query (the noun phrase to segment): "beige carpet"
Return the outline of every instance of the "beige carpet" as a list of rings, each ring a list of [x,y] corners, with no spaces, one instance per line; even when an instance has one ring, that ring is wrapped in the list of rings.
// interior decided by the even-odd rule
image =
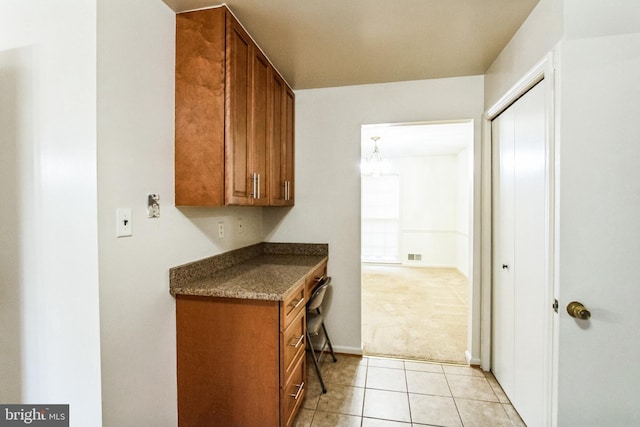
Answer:
[[[466,363],[465,357],[468,317],[467,309],[468,293],[467,279],[455,269],[368,265],[364,264],[362,268],[362,336],[364,355],[393,357],[451,363]]]

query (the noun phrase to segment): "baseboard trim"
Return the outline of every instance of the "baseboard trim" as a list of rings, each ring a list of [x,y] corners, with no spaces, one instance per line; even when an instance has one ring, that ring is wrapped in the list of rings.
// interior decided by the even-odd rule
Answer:
[[[468,350],[466,351],[465,352],[465,358],[468,364],[472,366],[480,366],[481,364],[481,360],[478,358],[473,358]]]
[[[363,352],[362,348],[353,347],[341,346],[335,346],[334,344],[333,348],[336,353],[350,354],[354,355],[358,355],[362,356]]]

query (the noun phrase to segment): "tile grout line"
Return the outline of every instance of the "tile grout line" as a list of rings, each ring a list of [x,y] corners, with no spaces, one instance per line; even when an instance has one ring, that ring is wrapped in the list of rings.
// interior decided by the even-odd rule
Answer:
[[[462,419],[460,411],[457,404],[456,400],[453,395],[453,392],[449,383],[449,379],[443,367],[443,373],[450,393],[460,421],[461,426],[464,427],[464,423]]]
[[[370,360],[367,358],[365,375],[364,388],[362,404],[362,406],[360,414],[360,423],[361,427],[363,426],[364,422],[364,409],[366,400],[367,392],[367,387],[369,372],[369,364]]]
[[[406,396],[409,410],[409,414],[410,424],[413,425],[413,415],[411,409],[411,401],[409,395],[409,389],[407,377],[407,372],[406,365],[405,361],[403,361],[404,375],[406,391]]]

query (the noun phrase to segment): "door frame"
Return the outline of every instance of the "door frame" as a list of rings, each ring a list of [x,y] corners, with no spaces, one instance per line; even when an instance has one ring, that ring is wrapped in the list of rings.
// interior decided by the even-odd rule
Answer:
[[[491,366],[492,326],[491,322],[492,316],[493,257],[492,198],[492,120],[543,79],[547,81],[545,98],[547,164],[546,179],[546,245],[545,255],[547,267],[545,272],[546,282],[544,286],[545,298],[549,303],[549,313],[544,320],[545,359],[544,364],[545,377],[544,382],[544,415],[545,425],[555,425],[557,417],[556,397],[557,385],[557,327],[558,317],[552,308],[553,302],[557,297],[557,283],[555,273],[555,252],[557,237],[555,226],[558,216],[555,190],[557,183],[556,158],[558,154],[558,148],[555,143],[556,138],[555,99],[555,66],[553,52],[549,52],[515,84],[494,104],[483,113],[482,126],[483,135],[481,153],[482,158],[481,235],[481,336],[480,349],[482,370],[489,371]]]
[[[467,349],[465,353],[466,362],[475,366],[481,365],[481,337],[482,333],[481,324],[481,309],[482,297],[480,293],[481,287],[480,261],[481,255],[481,214],[480,214],[482,191],[481,185],[482,181],[482,159],[480,158],[482,150],[482,128],[478,131],[477,124],[482,124],[482,120],[471,118],[461,118],[463,119],[440,120],[428,120],[397,122],[387,122],[360,124],[360,135],[362,139],[362,129],[366,126],[378,126],[435,125],[465,123],[471,123],[471,140],[469,141],[470,159],[468,182],[470,186],[469,203],[468,262],[468,275],[469,309],[467,317],[468,332],[467,337]],[[402,247],[403,236],[401,231],[400,241]],[[361,247],[359,259],[361,263]],[[360,206],[360,214],[363,207]],[[359,275],[362,277],[362,270]]]

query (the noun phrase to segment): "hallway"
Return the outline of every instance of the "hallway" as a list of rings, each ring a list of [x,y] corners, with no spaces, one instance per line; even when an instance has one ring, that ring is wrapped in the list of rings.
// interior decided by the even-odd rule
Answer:
[[[338,354],[338,360],[335,364],[328,359],[322,365],[323,374],[328,390],[326,394],[322,393],[312,362],[307,364],[307,374],[308,388],[303,405],[294,424],[295,427],[414,427],[430,425],[467,427],[474,426],[478,427],[525,426],[492,374],[473,367],[410,361],[397,359],[352,356]]]

